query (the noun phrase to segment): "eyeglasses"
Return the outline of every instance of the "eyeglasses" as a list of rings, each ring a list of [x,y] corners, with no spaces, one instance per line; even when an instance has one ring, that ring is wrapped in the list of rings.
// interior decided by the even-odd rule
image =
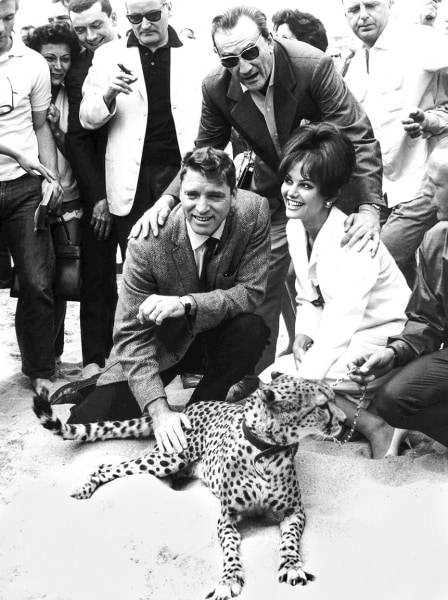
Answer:
[[[145,18],[152,23],[160,21],[162,13],[162,10],[153,10],[155,11],[150,11],[144,14],[136,13],[127,14],[126,16],[130,23],[134,25],[141,24],[144,18]]]
[[[11,82],[9,77],[4,78],[8,81],[10,92],[10,99],[8,90],[3,96],[1,88],[0,91],[0,102],[4,101],[5,98],[7,101],[0,105],[0,116],[6,115],[10,113],[14,110],[14,94]],[[1,81],[0,84],[1,87]]]
[[[260,34],[257,39],[254,45],[247,48],[238,55],[230,56],[220,56],[220,61],[223,66],[227,68],[232,68],[238,65],[241,58],[248,61],[252,61],[259,57],[260,51],[257,44],[262,34]],[[215,46],[215,51],[219,54],[219,53]]]

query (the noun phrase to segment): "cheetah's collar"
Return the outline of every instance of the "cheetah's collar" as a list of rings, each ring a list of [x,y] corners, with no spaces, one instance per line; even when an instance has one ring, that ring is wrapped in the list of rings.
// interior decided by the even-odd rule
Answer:
[[[289,445],[271,444],[257,437],[249,428],[244,418],[242,425],[242,431],[245,439],[257,448],[261,452],[255,456],[253,460],[253,466],[257,474],[265,481],[267,481],[267,479],[260,471],[257,466],[258,461],[262,458],[283,450],[289,450],[292,458],[297,451],[298,446],[297,442]]]

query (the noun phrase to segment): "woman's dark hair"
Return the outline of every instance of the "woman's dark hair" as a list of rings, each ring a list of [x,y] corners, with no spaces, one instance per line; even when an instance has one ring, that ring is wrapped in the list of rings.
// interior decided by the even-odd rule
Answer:
[[[36,27],[30,39],[28,46],[39,53],[45,44],[67,44],[70,49],[72,59],[78,55],[80,51],[80,46],[76,34],[71,30],[67,24],[61,23],[54,23]]]
[[[232,192],[236,189],[236,175],[235,166],[231,158],[226,152],[210,147],[202,147],[186,153],[183,158],[180,173],[180,180],[182,181],[187,170],[191,169],[200,173],[205,177],[211,179],[215,179],[222,183],[226,183]]]
[[[297,40],[307,43],[325,52],[328,47],[328,40],[325,28],[322,22],[312,14],[290,9],[283,9],[272,15],[272,20],[274,27],[274,33],[278,30],[279,26],[286,23]]]
[[[356,158],[354,146],[350,139],[336,126],[330,123],[315,123],[300,127],[297,131],[288,141],[283,149],[279,169],[279,176],[283,181],[287,174],[298,162],[302,163],[301,171],[304,178],[308,179],[317,185],[322,195],[328,198],[336,196],[340,188],[349,181],[356,162]]]
[[[245,5],[241,5],[229,9],[217,16],[212,21],[212,27],[211,32],[213,41],[218,30],[228,31],[234,28],[242,17],[246,17],[252,20],[256,24],[261,35],[267,40],[271,40],[271,35],[267,25],[266,15],[262,11],[255,7]]]

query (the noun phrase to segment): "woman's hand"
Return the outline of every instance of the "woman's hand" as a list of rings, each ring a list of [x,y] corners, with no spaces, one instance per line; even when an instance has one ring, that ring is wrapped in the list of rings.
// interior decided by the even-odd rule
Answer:
[[[313,344],[313,340],[308,336],[304,334],[297,334],[292,347],[292,351],[294,358],[296,368],[298,369],[302,361],[304,356],[307,351]]]
[[[59,125],[60,119],[60,112],[58,108],[52,103],[48,109],[47,114],[47,120],[49,121],[50,127],[54,135],[56,135],[60,129]]]

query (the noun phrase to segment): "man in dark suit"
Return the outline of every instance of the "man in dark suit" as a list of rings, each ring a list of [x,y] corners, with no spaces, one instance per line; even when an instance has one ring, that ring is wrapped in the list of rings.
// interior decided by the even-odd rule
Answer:
[[[82,98],[82,86],[92,63],[93,55],[96,49],[115,38],[116,16],[108,0],[70,0],[69,13],[72,25],[83,50],[72,64],[65,81],[69,104],[68,130],[66,136],[66,146],[69,160],[77,181],[83,203],[82,232],[82,282],[80,308],[80,320],[83,367],[83,377],[87,378],[99,372],[111,350],[113,325],[117,300],[116,267],[117,238],[113,223],[113,218],[108,209],[105,186],[104,157],[107,138],[107,127],[97,131],[87,131],[80,125],[79,110]]]
[[[187,416],[169,409],[164,388],[177,374],[186,370],[204,375],[189,400],[224,400],[230,387],[247,372],[252,372],[268,341],[269,331],[262,318],[253,313],[262,301],[265,291],[269,262],[269,211],[267,201],[251,192],[236,190],[235,168],[231,159],[225,152],[211,148],[198,148],[185,155],[180,173],[181,185],[181,204],[174,209],[170,219],[159,235],[130,241],[126,261],[114,328],[114,347],[108,367],[100,377],[94,390],[79,405],[72,408],[70,423],[133,418],[145,412],[152,417],[156,439],[161,449],[180,451],[186,444],[183,428],[189,426]],[[80,388],[76,384],[68,384],[59,396]]]
[[[252,190],[268,198],[271,212],[271,262],[265,300],[258,311],[271,329],[271,341],[256,369],[257,374],[274,362],[282,297],[289,260],[285,229],[286,225],[285,207],[280,192],[281,182],[277,175],[280,154],[284,144],[303,120],[332,122],[343,129],[355,145],[357,160],[353,181],[359,199],[348,208],[348,212],[358,211],[348,217],[346,223],[347,235],[344,242],[353,245],[360,240],[362,246],[372,238],[376,248],[379,241],[379,208],[384,204],[381,188],[382,173],[380,149],[365,113],[336,72],[331,58],[309,45],[292,40],[273,39],[267,27],[265,15],[255,7],[241,6],[230,9],[213,20],[212,33],[216,51],[222,64],[204,79],[202,113],[196,145],[226,148],[233,128],[241,135],[256,154]],[[149,214],[150,227],[156,232],[178,200],[178,182],[173,182]],[[247,378],[231,396],[232,400],[243,397],[257,386],[257,380]]]

